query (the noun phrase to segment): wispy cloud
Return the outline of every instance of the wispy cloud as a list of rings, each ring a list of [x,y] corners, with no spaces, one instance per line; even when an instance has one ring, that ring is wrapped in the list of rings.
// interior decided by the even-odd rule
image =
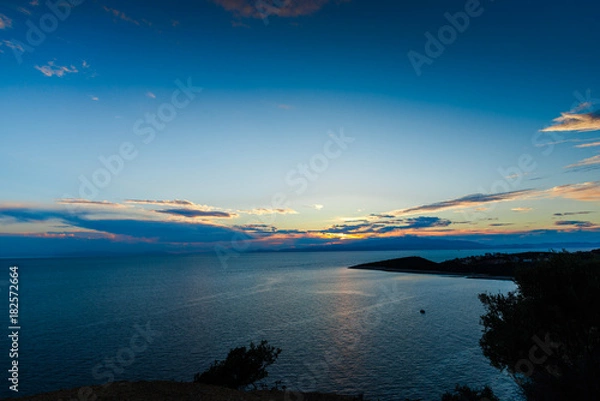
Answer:
[[[581,211],[579,212],[569,212],[559,213],[555,213],[554,216],[565,216],[582,215],[587,215],[592,213],[594,212],[588,211]]]
[[[133,199],[129,199],[125,201],[125,203],[136,204],[160,205],[177,205],[192,206],[196,206],[196,204],[187,200],[181,200],[177,199],[173,200],[147,200]]]
[[[453,223],[449,220],[430,216],[419,216],[417,217],[387,221],[370,221],[364,220],[335,225],[320,231],[326,234],[365,235],[379,235],[410,230],[424,230],[434,228],[440,228],[447,227]]]
[[[600,181],[596,181],[594,182],[588,182],[576,184],[571,184],[554,187],[548,191],[551,196],[577,200],[579,201],[592,202],[598,202],[600,199]]]
[[[570,132],[574,131],[579,132],[584,132],[600,130],[600,111],[593,111],[595,112],[577,114],[568,112],[564,113],[561,113],[561,116],[553,120],[554,124],[541,130],[543,132],[551,132],[555,131]]]
[[[478,206],[489,203],[506,201],[510,201],[518,199],[522,199],[534,193],[532,190],[520,190],[518,191],[514,191],[492,194],[474,194],[450,200],[433,203],[406,209],[398,210],[388,213],[397,216],[427,212],[436,212],[451,209]]]
[[[123,207],[123,205],[116,203],[110,202],[105,200],[103,201],[96,201],[84,199],[72,198],[65,198],[57,200],[58,204],[92,205],[108,207]]]
[[[205,217],[228,218],[237,217],[237,215],[226,212],[220,211],[211,211],[191,209],[180,208],[178,209],[172,209],[156,210],[157,213],[167,214],[172,215],[185,217],[192,218],[201,217]]]
[[[237,20],[233,20],[231,21],[232,27],[237,28],[241,27],[242,28],[251,28],[250,25],[249,25]]]
[[[313,204],[311,205],[306,205],[306,207],[317,210],[318,211],[322,210],[324,207],[324,205],[320,204]]]
[[[173,200],[150,200],[130,199],[125,201],[125,204],[150,205],[153,206],[171,206],[171,208],[166,209],[154,210],[154,212],[164,214],[181,217],[192,218],[204,217],[227,218],[235,218],[240,216],[236,213],[223,210],[213,206],[199,204],[186,200],[181,200],[177,199]]]
[[[209,243],[231,240],[232,236],[239,231],[235,229],[213,224],[182,221],[171,221],[128,218],[93,217],[88,210],[79,209],[72,211],[38,208],[15,208],[0,206],[0,219],[10,219],[19,223],[46,222],[52,220],[57,220],[76,228],[119,236],[125,236],[139,240],[149,240],[166,243],[192,243],[196,242]]]
[[[555,222],[555,225],[560,226],[571,226],[579,228],[591,228],[597,226],[593,223],[588,221],[582,221],[573,220],[569,221],[559,221]]]
[[[107,12],[108,12],[116,19],[118,19],[140,26],[140,22],[130,17],[123,12],[119,10],[105,6],[103,6],[103,9]]]
[[[9,18],[5,15],[0,13],[0,29],[3,29],[1,30],[12,28],[12,19]]]
[[[146,94],[147,97],[153,99],[157,98],[156,97],[156,96],[153,92],[147,91]]]
[[[283,3],[278,6],[275,2],[271,2],[267,0],[260,3],[253,0],[213,0],[213,2],[219,5],[228,11],[239,17],[254,18],[263,18],[265,14],[282,17],[295,17],[312,14],[320,10],[326,5],[332,1],[329,0],[308,0],[298,1],[286,0],[278,3]],[[338,0],[337,3],[350,1],[348,0]]]
[[[586,167],[590,167],[598,165],[600,165],[600,155],[596,155],[582,160],[576,163],[566,166],[565,168],[569,169]]]
[[[600,146],[600,142],[591,142],[593,143],[587,143],[574,146],[577,148],[582,148],[595,147]]]
[[[375,216],[400,216],[425,212],[437,212],[452,209],[457,209],[471,207],[476,207],[475,210],[486,211],[487,209],[481,205],[497,202],[506,202],[529,199],[554,198],[559,197],[581,201],[596,201],[600,200],[600,181],[588,182],[558,186],[548,189],[544,189],[536,190],[530,189],[506,192],[494,194],[476,194],[439,202],[424,205],[406,209],[402,209]],[[516,212],[527,212],[532,209],[521,207],[517,207],[510,209]]]
[[[576,143],[587,142],[591,140],[595,140],[600,139],[600,138],[590,138],[592,139],[584,138],[568,138],[570,139],[565,139],[559,140],[540,143],[536,143],[535,146],[538,147],[545,147],[549,146],[562,144],[567,143]]]
[[[50,77],[56,76],[57,77],[62,77],[67,74],[79,72],[75,66],[71,65],[70,67],[66,66],[61,66],[55,65],[54,61],[49,61],[47,65],[41,66],[36,65],[35,68],[44,74],[45,76]]]
[[[239,212],[244,214],[253,215],[266,215],[279,214],[283,215],[292,214],[299,214],[296,210],[289,208],[257,208],[249,210],[240,210]]]
[[[19,44],[9,40],[3,40],[2,43],[9,48],[18,52],[23,52],[25,51],[22,45]]]
[[[525,213],[532,211],[534,209],[527,207],[515,207],[517,208],[512,208],[511,211]]]

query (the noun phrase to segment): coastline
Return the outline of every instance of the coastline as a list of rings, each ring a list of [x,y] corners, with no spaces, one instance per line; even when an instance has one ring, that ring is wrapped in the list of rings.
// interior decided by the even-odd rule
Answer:
[[[349,269],[366,270],[373,270],[394,273],[419,274],[424,275],[431,275],[451,277],[459,278],[460,277],[468,279],[482,279],[489,280],[512,281],[514,278],[507,276],[496,276],[480,274],[468,274],[466,273],[462,274],[439,270],[429,270],[407,269],[398,269],[376,266],[366,265],[358,265],[361,267],[353,266],[349,267]]]
[[[513,281],[517,269],[530,267],[548,261],[553,254],[552,252],[523,252],[514,254],[498,253],[487,253],[483,255],[452,259],[441,262],[436,262],[417,256],[405,257],[361,264],[347,267],[351,269],[376,270],[396,273],[419,274],[430,274],[443,276],[460,277],[471,279],[479,279]],[[589,251],[579,251],[574,253],[592,259],[600,256],[600,248]]]
[[[147,381],[131,382],[122,381],[105,384],[71,389],[65,389],[28,396],[9,398],[4,399],[9,400],[32,401],[81,400],[110,401],[118,400],[137,401],[195,401],[199,400],[208,401],[288,401],[294,399],[308,401],[354,401],[360,399],[356,396],[352,396],[324,393],[302,393],[280,390],[256,390],[244,392],[232,389],[189,382],[161,381]]]

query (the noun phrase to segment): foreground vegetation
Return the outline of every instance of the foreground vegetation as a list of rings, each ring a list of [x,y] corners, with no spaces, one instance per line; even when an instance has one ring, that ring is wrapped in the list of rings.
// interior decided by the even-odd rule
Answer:
[[[480,299],[488,312],[480,319],[485,329],[480,342],[484,354],[495,368],[508,371],[519,385],[527,401],[558,401],[567,400],[590,401],[600,399],[600,322],[600,254],[564,253],[552,254],[549,259],[534,266],[517,270],[515,281],[518,287],[515,292],[504,295],[481,294]]]

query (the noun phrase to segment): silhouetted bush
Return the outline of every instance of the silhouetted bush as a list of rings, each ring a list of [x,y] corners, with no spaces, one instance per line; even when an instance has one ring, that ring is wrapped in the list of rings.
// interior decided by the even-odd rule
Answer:
[[[518,289],[506,295],[479,294],[487,313],[480,318],[485,330],[480,342],[484,354],[496,368],[508,371],[520,386],[528,401],[555,401],[572,400],[585,401],[600,400],[600,258],[589,254],[572,254],[564,252],[552,255],[547,261],[531,267],[518,270],[515,279]]]
[[[266,368],[275,362],[281,352],[281,349],[270,346],[265,339],[257,346],[250,342],[250,348],[242,347],[230,349],[229,353],[224,361],[215,361],[207,370],[200,374],[194,375],[194,382],[220,386],[236,389],[243,389],[268,376]]]

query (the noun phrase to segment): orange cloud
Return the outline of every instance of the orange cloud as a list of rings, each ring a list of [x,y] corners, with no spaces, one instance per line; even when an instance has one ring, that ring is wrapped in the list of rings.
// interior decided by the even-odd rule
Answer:
[[[75,66],[71,65],[70,67],[64,66],[59,66],[55,65],[53,61],[49,61],[47,65],[41,66],[36,65],[35,68],[41,72],[46,76],[49,77],[53,76],[62,77],[66,74],[71,73],[75,73],[79,72]]]
[[[553,120],[554,124],[551,126],[541,130],[543,132],[551,132],[555,131],[568,132],[574,131],[581,132],[593,131],[600,130],[600,112],[596,111],[594,112],[578,114],[567,112],[565,113],[561,113],[561,116]]]
[[[600,142],[591,142],[593,143],[589,143],[577,145],[574,147],[578,148],[582,148],[595,147],[600,146]]]
[[[0,29],[7,29],[12,27],[12,20],[3,14],[0,14]]]
[[[595,155],[597,156],[590,157],[573,164],[567,166],[564,168],[572,168],[587,167],[596,165],[600,165],[600,155]]]
[[[596,181],[594,182],[588,182],[577,184],[571,184],[555,187],[549,190],[549,193],[554,196],[581,201],[594,202],[600,202],[600,181]]]

